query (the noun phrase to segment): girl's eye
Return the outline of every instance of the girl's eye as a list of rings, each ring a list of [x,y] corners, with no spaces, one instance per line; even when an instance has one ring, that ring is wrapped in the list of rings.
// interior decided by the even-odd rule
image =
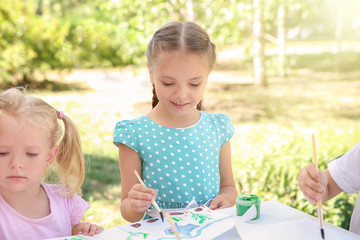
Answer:
[[[199,84],[189,84],[194,87],[200,86],[199,85]]]
[[[4,156],[8,155],[8,152],[0,152],[0,156]]]
[[[28,156],[33,157],[37,156],[39,154],[35,153],[27,153]]]
[[[163,83],[165,87],[166,86],[171,86],[173,84],[171,83]]]

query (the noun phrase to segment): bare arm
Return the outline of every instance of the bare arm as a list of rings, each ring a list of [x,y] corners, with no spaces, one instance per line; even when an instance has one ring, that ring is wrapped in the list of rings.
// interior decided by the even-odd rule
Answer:
[[[237,192],[233,175],[231,161],[231,145],[229,140],[222,148],[220,152],[219,160],[220,182],[220,187],[219,194],[215,197],[210,206],[211,209],[214,209],[230,207],[234,205],[237,194]]]
[[[329,172],[329,170],[327,170],[324,172],[328,179],[328,182],[326,190],[322,197],[322,200],[323,202],[333,198],[334,197],[341,193],[343,190],[339,187],[331,176]]]
[[[134,222],[138,221],[142,219],[144,215],[146,210],[150,207],[152,197],[156,199],[157,191],[153,189],[145,187],[139,183],[134,173],[135,169],[141,176],[142,169],[142,165],[141,160],[138,154],[132,149],[123,144],[119,144],[119,164],[121,176],[121,213],[124,219],[130,222]]]

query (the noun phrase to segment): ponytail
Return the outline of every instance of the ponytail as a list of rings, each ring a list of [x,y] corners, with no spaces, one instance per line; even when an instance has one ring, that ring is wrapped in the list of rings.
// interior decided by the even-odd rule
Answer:
[[[59,151],[56,160],[58,169],[57,170],[58,176],[61,182],[65,184],[66,188],[70,190],[69,195],[71,195],[77,192],[80,192],[81,186],[84,180],[85,172],[84,160],[79,133],[75,125],[67,115],[63,115],[61,120],[63,121],[64,125],[64,133],[62,139],[59,144]],[[58,119],[61,113],[57,111]]]

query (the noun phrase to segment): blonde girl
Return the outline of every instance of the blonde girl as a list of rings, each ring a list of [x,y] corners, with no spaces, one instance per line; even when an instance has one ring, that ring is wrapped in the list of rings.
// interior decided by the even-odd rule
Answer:
[[[41,99],[25,94],[24,90],[13,88],[0,93],[0,214],[1,218],[0,225],[0,239],[39,239],[61,237],[78,234],[91,235],[101,232],[102,228],[90,223],[81,223],[80,219],[85,211],[90,205],[77,195],[84,180],[84,161],[78,132],[70,118],[55,109]],[[58,184],[48,184],[42,181],[49,175],[45,173],[51,173],[52,177],[57,176]],[[64,132],[61,126],[61,121],[64,125]]]

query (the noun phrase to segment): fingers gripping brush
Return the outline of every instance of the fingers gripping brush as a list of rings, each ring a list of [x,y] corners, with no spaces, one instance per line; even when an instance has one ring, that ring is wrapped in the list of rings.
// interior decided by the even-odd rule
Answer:
[[[159,211],[160,216],[162,220],[162,222],[164,222],[164,218],[162,210],[160,208],[156,202],[154,198],[153,199],[152,197],[151,202],[155,208]],[[134,172],[137,178],[141,185],[142,184],[143,186],[147,186],[145,184],[135,169]]]

